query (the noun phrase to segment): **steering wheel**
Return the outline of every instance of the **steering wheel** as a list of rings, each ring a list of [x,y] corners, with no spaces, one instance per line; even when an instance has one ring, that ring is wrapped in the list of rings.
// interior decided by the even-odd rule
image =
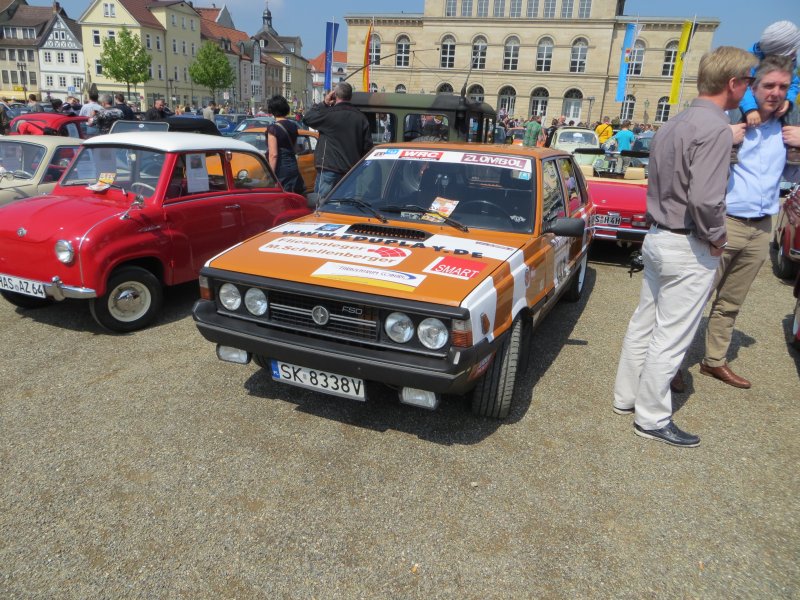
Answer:
[[[148,184],[141,182],[135,182],[131,184],[131,191],[135,191],[134,190],[137,186],[145,188],[146,190],[150,190],[153,195],[156,191],[154,187]]]
[[[512,220],[511,215],[505,210],[501,207],[494,203],[486,200],[472,200],[468,201],[459,203],[458,207],[459,211],[463,210],[471,205],[481,205],[489,208],[489,210],[493,211],[508,219],[510,221]]]
[[[31,179],[33,178],[33,174],[24,170],[20,169],[18,170],[13,170],[12,175],[16,178],[27,179]]]

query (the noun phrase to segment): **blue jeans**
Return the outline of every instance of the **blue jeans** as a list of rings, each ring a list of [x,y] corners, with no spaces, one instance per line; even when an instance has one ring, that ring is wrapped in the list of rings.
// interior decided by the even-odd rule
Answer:
[[[323,170],[317,172],[314,191],[322,198],[326,197],[332,189],[345,174]]]

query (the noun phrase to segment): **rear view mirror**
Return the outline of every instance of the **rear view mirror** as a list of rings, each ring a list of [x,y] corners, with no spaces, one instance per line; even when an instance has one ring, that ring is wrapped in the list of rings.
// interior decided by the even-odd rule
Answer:
[[[559,217],[550,222],[545,224],[542,231],[543,234],[552,233],[558,236],[573,237],[582,237],[585,229],[585,222],[583,219],[574,217]]]

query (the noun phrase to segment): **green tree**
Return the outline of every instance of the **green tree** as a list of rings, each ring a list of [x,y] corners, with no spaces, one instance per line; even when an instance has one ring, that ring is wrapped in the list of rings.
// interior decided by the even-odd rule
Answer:
[[[192,80],[196,85],[208,88],[211,94],[212,98],[216,99],[216,91],[231,87],[235,80],[235,72],[228,59],[220,47],[212,42],[204,42],[197,53],[196,60],[189,68],[189,74]]]
[[[116,37],[110,37],[103,40],[101,60],[104,76],[115,81],[125,83],[129,96],[131,86],[150,80],[149,69],[152,60],[138,35],[134,34],[127,28],[123,27]]]

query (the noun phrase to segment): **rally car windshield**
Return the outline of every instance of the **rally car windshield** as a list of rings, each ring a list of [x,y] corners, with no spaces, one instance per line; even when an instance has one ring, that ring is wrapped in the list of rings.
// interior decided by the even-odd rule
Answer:
[[[443,151],[439,152],[403,150],[377,149],[351,171],[325,200],[321,210],[363,216],[366,211],[354,203],[356,199],[389,218],[444,223],[451,220],[464,227],[509,232],[532,232],[535,214],[535,162],[528,158],[496,154]]]

